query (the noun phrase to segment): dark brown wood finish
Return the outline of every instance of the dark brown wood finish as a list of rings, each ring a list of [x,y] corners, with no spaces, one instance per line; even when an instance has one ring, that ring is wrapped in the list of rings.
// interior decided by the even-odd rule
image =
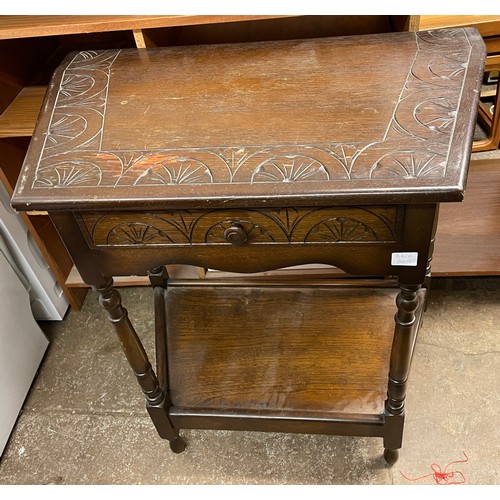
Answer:
[[[402,442],[408,374],[426,295],[439,203],[463,198],[484,57],[484,44],[477,32],[470,29],[157,49],[72,53],[54,74],[13,199],[15,208],[47,210],[84,280],[96,289],[146,398],[147,408],[160,435],[169,440],[172,450],[180,453],[185,447],[179,428],[240,429],[342,434],[383,437],[386,462],[394,463]],[[322,279],[288,281],[255,277],[240,281],[199,279],[197,283],[169,280],[164,265],[185,264],[235,273],[264,272],[298,264],[331,264],[353,276],[341,286],[325,286]],[[154,289],[156,334],[156,372],[152,367],[110,277],[148,274]]]
[[[216,207],[223,198],[227,207],[348,204],[411,201],[449,201],[462,199],[470,150],[468,145],[473,131],[482,68],[484,64],[484,41],[474,29],[460,29],[429,32],[370,35],[362,37],[363,51],[356,37],[152,49],[145,52],[133,49],[83,52],[69,55],[52,80],[16,192],[13,202],[18,209],[71,209],[75,201],[85,202],[87,209],[116,209],[117,199],[122,208],[163,208],[166,196],[172,209]],[[362,85],[351,85],[363,73]]]
[[[94,213],[82,213],[80,217],[82,228],[88,237],[90,246],[101,247],[130,246],[213,245],[231,243],[227,231],[234,226],[240,226],[243,236],[241,241],[234,241],[235,244],[275,244],[314,243],[328,241],[337,242],[394,243],[397,232],[397,223],[402,221],[402,215],[398,213],[398,206],[368,206],[366,207],[314,207],[296,208],[290,207],[256,210],[227,209],[211,210],[180,210],[164,212]]]
[[[392,289],[335,289],[319,287],[219,287],[215,288],[171,286],[166,295],[169,324],[170,380],[172,401],[180,410],[243,411],[298,414],[313,412],[339,415],[343,413],[380,418],[384,411],[383,402],[387,387],[387,377],[394,325],[393,316],[396,291]],[[365,329],[359,330],[356,319],[366,315]],[[288,304],[297,304],[295,311],[290,311]],[[188,319],[187,311],[197,311]],[[214,307],[219,312],[215,315],[211,313]]]

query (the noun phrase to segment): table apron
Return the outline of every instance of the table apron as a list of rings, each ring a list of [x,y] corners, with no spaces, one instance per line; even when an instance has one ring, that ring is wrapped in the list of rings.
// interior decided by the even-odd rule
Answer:
[[[335,266],[352,275],[377,276],[399,276],[404,283],[422,283],[427,272],[436,224],[438,207],[436,204],[400,205],[345,207],[250,209],[225,209],[206,211],[116,212],[51,212],[51,217],[63,238],[84,280],[91,285],[101,276],[146,275],[148,271],[164,264],[184,264],[230,272],[253,273],[305,264],[326,264]],[[394,263],[393,254],[411,254],[415,259],[407,264]]]
[[[427,253],[413,247],[407,247],[402,244],[354,244],[302,244],[280,245],[256,245],[244,247],[222,246],[160,247],[162,246],[100,248],[92,250],[104,275],[115,276],[146,275],[147,271],[164,264],[179,264],[190,265],[230,272],[247,273],[261,272],[303,264],[327,264],[337,267],[350,274],[386,276],[398,275],[402,268],[391,265],[392,253],[414,252],[418,254],[417,266],[406,267],[407,271],[412,271],[413,275],[424,277],[427,264]]]

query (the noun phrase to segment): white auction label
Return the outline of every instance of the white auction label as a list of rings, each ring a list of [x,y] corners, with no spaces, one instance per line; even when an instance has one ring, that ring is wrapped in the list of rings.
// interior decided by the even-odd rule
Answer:
[[[418,252],[393,252],[391,258],[391,266],[416,266],[418,259]]]

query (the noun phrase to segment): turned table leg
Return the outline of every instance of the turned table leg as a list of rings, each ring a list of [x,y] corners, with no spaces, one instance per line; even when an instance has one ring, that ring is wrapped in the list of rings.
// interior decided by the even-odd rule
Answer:
[[[165,304],[165,294],[169,277],[167,270],[163,265],[148,272],[149,279],[153,288],[154,298],[155,327],[156,365],[157,374],[160,387],[165,395],[164,407],[167,411],[172,405],[169,392],[168,375],[167,331],[167,326]],[[180,453],[185,449],[186,444],[182,438],[178,437],[169,443],[173,452]]]
[[[399,293],[396,300],[397,310],[395,317],[395,329],[390,360],[388,391],[385,409],[387,428],[387,432],[384,438],[384,458],[391,466],[398,460],[398,451],[401,447],[404,422],[404,415],[406,391],[406,384],[410,366],[415,337],[417,330],[417,318],[415,313],[419,304],[418,292],[422,285],[405,285],[401,284]]]
[[[168,282],[168,273],[163,265],[148,272],[149,279],[153,288],[154,298],[155,330],[156,366],[156,371],[160,386],[165,393],[167,398],[169,399],[168,382],[168,368],[167,345],[167,329],[165,305],[165,294]],[[169,400],[167,404],[171,404]]]
[[[106,310],[109,319],[113,325],[124,352],[130,365],[145,396],[148,412],[160,436],[169,440],[172,451],[179,453],[183,451],[186,443],[179,437],[178,432],[171,423],[168,415],[169,401],[154,372],[143,346],[128,317],[127,310],[122,306],[120,294],[113,288],[113,279],[109,280],[104,286],[93,287],[99,294],[99,303]]]

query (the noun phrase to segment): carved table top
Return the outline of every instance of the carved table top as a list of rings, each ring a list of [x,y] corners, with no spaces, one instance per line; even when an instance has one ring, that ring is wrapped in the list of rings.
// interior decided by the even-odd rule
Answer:
[[[456,201],[463,197],[484,58],[484,43],[474,29],[451,29],[412,33],[400,33],[317,39],[183,47],[89,51],[70,54],[53,75],[12,203],[18,209],[116,208],[141,209],[223,206],[324,205],[339,204]]]

